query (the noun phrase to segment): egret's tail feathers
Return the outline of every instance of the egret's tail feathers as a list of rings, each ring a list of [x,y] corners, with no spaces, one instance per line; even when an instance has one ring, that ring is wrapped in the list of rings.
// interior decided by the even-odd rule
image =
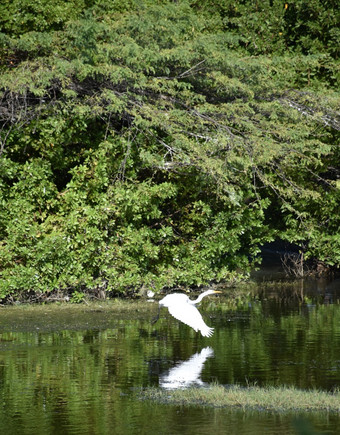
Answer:
[[[207,337],[211,337],[213,334],[214,330],[215,329],[207,326],[205,328],[201,328],[200,333],[201,331],[202,336]]]

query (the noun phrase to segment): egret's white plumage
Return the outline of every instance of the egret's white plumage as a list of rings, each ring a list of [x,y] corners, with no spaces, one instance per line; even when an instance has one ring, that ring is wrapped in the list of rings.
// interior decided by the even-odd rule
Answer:
[[[196,332],[200,331],[203,336],[209,337],[213,334],[214,328],[207,326],[198,310],[195,306],[197,304],[206,296],[211,294],[222,293],[219,291],[209,290],[204,292],[194,301],[190,300],[188,296],[184,294],[180,293],[175,293],[167,295],[163,299],[159,301],[159,306],[168,308],[169,313],[175,318],[180,321],[193,328]]]

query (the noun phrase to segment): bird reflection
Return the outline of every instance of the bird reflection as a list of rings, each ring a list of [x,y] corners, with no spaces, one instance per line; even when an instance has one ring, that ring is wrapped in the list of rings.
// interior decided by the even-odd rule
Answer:
[[[200,377],[205,361],[214,355],[213,349],[210,347],[206,347],[199,353],[195,353],[190,359],[179,364],[170,370],[168,374],[160,376],[159,384],[162,388],[169,389],[185,388],[194,385],[198,385],[202,386],[206,384],[200,379]]]

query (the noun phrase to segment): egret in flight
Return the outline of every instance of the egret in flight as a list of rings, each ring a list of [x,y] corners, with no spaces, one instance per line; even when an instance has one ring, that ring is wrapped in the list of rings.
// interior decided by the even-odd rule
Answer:
[[[193,328],[197,333],[198,329],[204,337],[210,337],[213,333],[214,328],[207,326],[198,310],[195,306],[197,304],[206,296],[223,292],[212,290],[208,290],[199,295],[198,299],[191,301],[187,295],[180,293],[169,294],[159,301],[159,311],[153,323],[157,321],[159,317],[161,307],[166,307],[171,315],[178,320]]]

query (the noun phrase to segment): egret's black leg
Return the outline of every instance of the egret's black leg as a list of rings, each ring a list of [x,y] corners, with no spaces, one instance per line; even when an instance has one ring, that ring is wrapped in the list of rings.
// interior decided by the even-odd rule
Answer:
[[[152,318],[151,323],[154,324],[157,322],[160,316],[160,305],[158,308],[158,314],[154,317]]]

